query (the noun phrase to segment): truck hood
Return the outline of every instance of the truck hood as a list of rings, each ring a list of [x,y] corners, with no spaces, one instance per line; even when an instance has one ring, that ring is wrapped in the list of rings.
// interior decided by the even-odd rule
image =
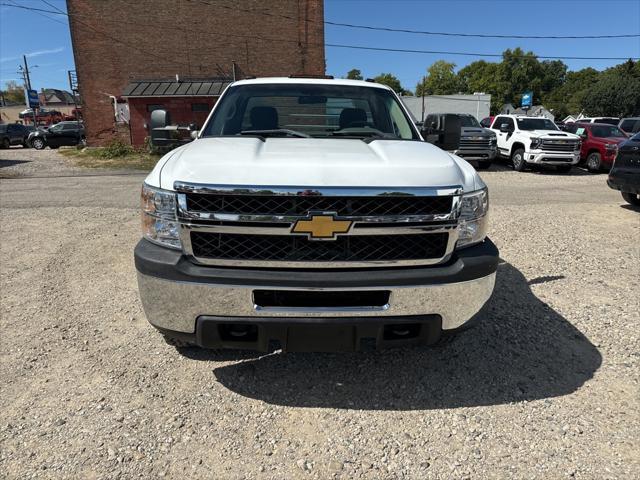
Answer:
[[[268,138],[264,141],[253,137],[219,137],[198,139],[169,153],[160,160],[145,182],[151,185],[171,190],[175,181],[221,185],[272,186],[394,187],[409,186],[462,186],[465,191],[473,190],[484,186],[472,167],[464,161],[426,142],[379,140],[368,143],[358,139]]]
[[[581,138],[579,136],[571,133],[553,130],[533,130],[529,131],[520,131],[521,134],[528,136],[531,138],[562,139],[570,140],[578,140]]]
[[[495,135],[491,130],[480,127],[462,127],[461,132],[462,137],[478,136],[485,137],[490,137]]]

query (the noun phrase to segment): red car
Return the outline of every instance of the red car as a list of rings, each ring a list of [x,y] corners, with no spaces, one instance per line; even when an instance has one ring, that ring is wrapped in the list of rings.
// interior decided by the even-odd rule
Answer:
[[[592,172],[598,172],[604,169],[610,170],[616,155],[619,145],[628,139],[627,135],[621,131],[618,127],[608,124],[596,123],[584,123],[578,122],[571,125],[568,129],[569,132],[579,135],[582,139],[581,154],[581,160],[585,161],[588,170]]]

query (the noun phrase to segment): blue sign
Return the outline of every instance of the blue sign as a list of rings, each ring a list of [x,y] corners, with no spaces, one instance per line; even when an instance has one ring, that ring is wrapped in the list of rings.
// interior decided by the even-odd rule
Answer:
[[[531,92],[526,92],[522,95],[521,106],[523,108],[528,108],[532,106],[533,100],[533,93]]]
[[[27,106],[30,108],[35,108],[39,107],[39,99],[37,90],[27,90]]]

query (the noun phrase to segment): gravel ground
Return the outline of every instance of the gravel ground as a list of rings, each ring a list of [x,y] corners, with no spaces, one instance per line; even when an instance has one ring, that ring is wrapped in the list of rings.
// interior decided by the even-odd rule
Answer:
[[[515,172],[501,168],[481,174],[492,190],[491,236],[501,250],[502,261],[487,321],[444,346],[354,354],[274,354],[263,356],[239,352],[217,352],[169,347],[146,322],[137,295],[132,250],[139,237],[138,196],[142,176],[16,178],[0,180],[1,275],[0,468],[1,478],[210,478],[249,479],[314,478],[418,479],[429,478],[599,478],[640,478],[638,358],[640,212],[625,206],[619,194],[607,188],[604,175]],[[54,151],[0,151],[3,162],[28,158],[34,166],[62,161]],[[16,164],[12,176],[35,173]],[[75,173],[62,166],[52,174]]]
[[[109,175],[130,174],[130,171],[111,170],[96,168],[87,169],[74,165],[73,159],[64,157],[55,150],[48,148],[39,151],[31,148],[25,148],[20,147],[12,147],[7,150],[0,150],[0,178],[16,178],[28,176],[31,177],[66,176]]]

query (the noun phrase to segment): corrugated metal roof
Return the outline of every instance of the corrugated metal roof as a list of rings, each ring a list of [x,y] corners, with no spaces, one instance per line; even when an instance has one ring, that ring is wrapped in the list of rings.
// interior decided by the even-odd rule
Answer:
[[[179,96],[219,96],[222,92],[231,82],[231,80],[223,79],[202,79],[204,80],[172,81],[161,80],[145,81],[143,80],[130,82],[123,91],[122,97],[156,97]]]

